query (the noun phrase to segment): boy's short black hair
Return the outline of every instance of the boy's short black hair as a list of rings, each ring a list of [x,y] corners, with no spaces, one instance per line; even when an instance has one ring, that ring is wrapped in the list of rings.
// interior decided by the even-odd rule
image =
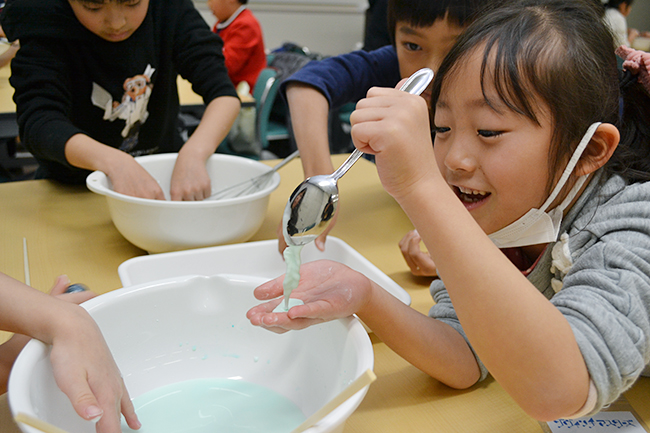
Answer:
[[[463,27],[472,22],[479,11],[485,10],[487,6],[494,2],[487,0],[389,0],[388,5],[388,26],[391,37],[394,44],[397,21],[405,22],[415,27],[427,27],[432,25],[437,19],[445,19],[454,24]]]
[[[124,3],[132,2],[134,0],[72,0],[81,3],[86,3],[99,4],[103,4],[107,2]]]
[[[606,8],[611,8],[618,9],[620,5],[625,4],[625,5],[630,6],[633,4],[633,0],[609,0],[605,5]]]
[[[248,3],[248,0],[238,0],[240,4],[244,5]]]

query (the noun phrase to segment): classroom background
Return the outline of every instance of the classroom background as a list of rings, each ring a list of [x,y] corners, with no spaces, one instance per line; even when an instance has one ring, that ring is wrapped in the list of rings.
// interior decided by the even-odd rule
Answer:
[[[284,42],[292,42],[302,46],[308,47],[311,51],[325,55],[335,55],[352,51],[361,48],[365,18],[364,14],[369,4],[365,0],[249,0],[247,7],[253,12],[261,24],[264,37],[265,47],[270,50],[280,47]],[[206,20],[212,26],[216,20],[206,5],[206,0],[195,0],[195,4]]]
[[[335,55],[361,48],[365,17],[364,13],[368,6],[367,0],[249,0],[248,7],[258,19],[262,27],[266,48],[272,50],[280,46],[285,42],[291,42],[308,47],[311,51],[326,55]],[[635,0],[631,14],[627,19],[628,27],[635,28],[641,31],[650,30],[650,0]],[[195,0],[195,4],[209,24],[213,25],[215,21],[204,0]]]

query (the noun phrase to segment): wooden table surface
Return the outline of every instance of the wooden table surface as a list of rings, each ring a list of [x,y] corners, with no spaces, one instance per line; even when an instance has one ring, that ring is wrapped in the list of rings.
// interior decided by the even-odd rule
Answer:
[[[24,282],[23,237],[27,240],[32,287],[47,291],[58,274],[66,273],[72,281],[84,283],[99,294],[122,287],[116,270],[121,262],[146,253],[125,240],[113,226],[104,197],[90,192],[84,187],[63,186],[47,181],[40,180],[0,184],[0,271]],[[539,424],[524,413],[493,379],[489,379],[465,391],[454,390],[441,384],[405,361],[371,334],[375,356],[375,369],[378,379],[371,387],[365,399],[346,424],[345,433],[412,432],[469,432],[473,433],[542,432]],[[374,165],[362,159],[339,181],[341,213],[332,235],[339,237],[364,256],[407,291],[412,298],[412,307],[425,314],[433,303],[428,291],[429,279],[412,276],[402,258],[397,245],[403,234],[413,226],[396,203],[381,188]],[[281,170],[282,181],[280,187],[273,193],[263,225],[251,241],[275,238],[275,231],[288,196],[303,178],[299,161],[293,161]],[[650,421],[650,378],[642,378],[625,395],[645,423]],[[19,433],[11,420],[5,396],[0,397],[0,433]],[[337,155],[333,158],[336,167],[342,162],[346,155]],[[278,161],[268,161],[271,166]]]
[[[9,65],[0,68],[0,112],[5,113],[11,112],[15,112],[16,108],[12,98],[13,98],[14,90],[9,83],[10,71]],[[2,51],[0,48],[0,53]]]

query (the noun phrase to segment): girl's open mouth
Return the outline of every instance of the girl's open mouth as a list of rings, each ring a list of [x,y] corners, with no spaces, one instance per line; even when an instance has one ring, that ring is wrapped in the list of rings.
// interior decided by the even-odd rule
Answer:
[[[453,188],[456,194],[461,201],[468,209],[473,208],[479,205],[491,195],[491,193],[483,191],[474,190],[462,187],[454,186]]]

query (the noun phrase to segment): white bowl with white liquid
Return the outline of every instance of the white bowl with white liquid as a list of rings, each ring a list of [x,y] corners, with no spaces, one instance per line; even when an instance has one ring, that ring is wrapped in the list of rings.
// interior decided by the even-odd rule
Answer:
[[[251,325],[245,315],[248,309],[260,302],[253,298],[252,290],[267,279],[257,277],[223,274],[214,276],[188,276],[162,280],[120,289],[101,295],[82,304],[97,322],[114,356],[132,398],[168,384],[196,379],[215,378],[231,378],[262,386],[289,399],[308,417],[328,402],[356,378],[373,367],[374,359],[372,344],[361,323],[355,318],[342,319],[279,335]],[[78,417],[68,400],[55,384],[49,359],[49,347],[33,339],[21,353],[11,373],[8,396],[12,414],[23,412],[41,419],[69,432],[80,433],[95,433],[95,425]],[[342,432],[345,421],[359,405],[367,390],[367,386],[307,431],[311,433]],[[35,429],[22,425],[23,433],[39,433]]]

